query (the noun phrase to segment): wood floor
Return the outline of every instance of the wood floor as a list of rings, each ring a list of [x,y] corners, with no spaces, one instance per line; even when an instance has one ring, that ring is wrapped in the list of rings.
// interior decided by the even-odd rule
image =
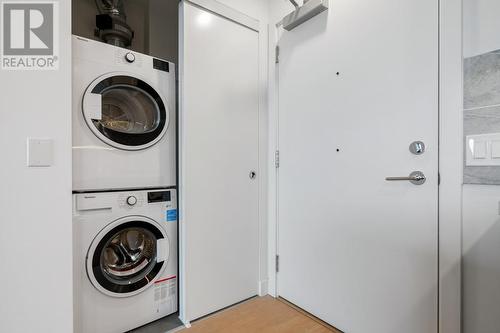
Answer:
[[[318,333],[339,332],[328,327],[282,301],[281,301],[268,296],[255,298],[223,311],[193,323],[191,328],[179,331],[185,333],[278,333],[282,332],[291,333]]]

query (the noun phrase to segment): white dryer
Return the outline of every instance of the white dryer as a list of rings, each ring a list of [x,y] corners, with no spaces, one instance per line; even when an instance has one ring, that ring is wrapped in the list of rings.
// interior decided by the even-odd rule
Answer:
[[[85,191],[176,186],[176,121],[175,64],[122,48],[73,35],[73,191]]]
[[[122,333],[164,317],[177,311],[177,227],[176,190],[172,189],[163,190],[91,193],[74,194],[74,276],[75,298],[75,333]]]

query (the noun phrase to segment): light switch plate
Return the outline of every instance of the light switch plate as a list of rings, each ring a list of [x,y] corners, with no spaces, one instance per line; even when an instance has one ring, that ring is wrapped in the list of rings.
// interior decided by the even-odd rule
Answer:
[[[474,159],[486,159],[487,157],[487,142],[485,141],[475,140],[474,143],[473,147],[474,147],[473,155]]]
[[[491,142],[491,158],[494,159],[499,159],[500,157],[500,142],[499,140],[495,140]]]
[[[500,166],[500,133],[489,133],[487,134],[470,135],[466,137],[466,166]]]
[[[48,167],[52,166],[53,162],[53,140],[45,138],[27,138],[27,167]]]

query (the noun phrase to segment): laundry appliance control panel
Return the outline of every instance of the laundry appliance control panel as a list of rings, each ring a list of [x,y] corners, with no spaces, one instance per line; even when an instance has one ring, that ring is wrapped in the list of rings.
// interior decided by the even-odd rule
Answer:
[[[117,208],[131,210],[154,205],[168,208],[175,207],[176,193],[176,189],[167,189],[163,190],[139,191],[125,191],[117,193],[116,192],[84,193],[75,195],[75,208],[79,211],[84,211],[103,210]]]

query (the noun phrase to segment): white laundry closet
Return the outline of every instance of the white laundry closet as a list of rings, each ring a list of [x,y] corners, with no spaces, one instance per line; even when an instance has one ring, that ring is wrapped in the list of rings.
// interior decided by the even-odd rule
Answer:
[[[184,295],[185,313],[181,314],[185,321],[191,321],[259,294],[260,249],[259,192],[260,182],[259,157],[259,26],[257,21],[245,17],[238,12],[229,8],[212,6],[210,2],[185,1],[181,6],[181,33],[182,39],[180,73],[180,127],[181,203],[182,207],[181,228],[181,243],[184,266]]]

